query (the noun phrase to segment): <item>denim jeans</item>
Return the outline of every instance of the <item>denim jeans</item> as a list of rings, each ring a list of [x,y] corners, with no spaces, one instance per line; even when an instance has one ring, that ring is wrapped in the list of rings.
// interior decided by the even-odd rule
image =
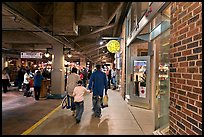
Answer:
[[[81,120],[81,117],[83,113],[84,109],[84,102],[82,101],[80,102],[75,102],[76,110],[76,120]]]
[[[71,111],[72,111],[76,110],[76,106],[74,101],[74,97],[72,96],[67,95],[70,97],[71,101]],[[69,99],[68,97],[67,99]]]
[[[94,96],[92,97],[93,109],[95,116],[98,116],[98,118],[101,114],[101,109],[102,97],[98,96]]]

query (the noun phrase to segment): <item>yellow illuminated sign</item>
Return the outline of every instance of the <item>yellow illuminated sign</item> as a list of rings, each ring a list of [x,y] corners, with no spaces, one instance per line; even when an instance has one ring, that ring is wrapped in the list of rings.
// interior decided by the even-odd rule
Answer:
[[[113,53],[117,53],[120,49],[120,43],[116,40],[110,40],[107,44],[107,48],[109,52]]]

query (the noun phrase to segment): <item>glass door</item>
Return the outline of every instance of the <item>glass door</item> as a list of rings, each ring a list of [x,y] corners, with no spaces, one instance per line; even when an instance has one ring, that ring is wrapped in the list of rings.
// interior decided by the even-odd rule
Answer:
[[[150,57],[148,56],[141,56],[137,57],[133,57],[131,60],[131,73],[132,71],[131,78],[131,84],[130,91],[131,89],[130,96],[130,102],[134,103],[133,104],[133,105],[144,108],[150,109],[151,105],[150,104],[150,99],[151,95],[150,88],[150,67],[149,61],[150,63]]]
[[[156,80],[157,88],[156,100],[158,104],[157,106],[158,112],[158,116],[159,128],[166,127],[168,126],[169,120],[169,112],[170,92],[170,84],[169,69],[170,65],[169,60],[169,49],[170,51],[169,37],[170,31],[168,30],[162,34],[160,38],[160,42],[158,54],[158,60]]]

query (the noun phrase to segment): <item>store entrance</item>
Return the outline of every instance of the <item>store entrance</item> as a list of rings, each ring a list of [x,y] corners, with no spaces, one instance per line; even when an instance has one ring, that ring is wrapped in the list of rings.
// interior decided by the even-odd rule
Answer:
[[[130,94],[130,98],[129,102],[136,106],[143,108],[149,109],[151,108],[150,97],[151,99],[150,84],[150,57],[148,56],[139,56],[135,57],[132,57],[131,60],[131,66],[130,70],[131,74]]]

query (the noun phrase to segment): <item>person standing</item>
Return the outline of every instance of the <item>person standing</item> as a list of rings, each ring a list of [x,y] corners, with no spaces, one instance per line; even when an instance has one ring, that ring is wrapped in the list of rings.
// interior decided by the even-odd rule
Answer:
[[[105,88],[105,95],[107,95],[107,80],[106,75],[105,73],[101,71],[101,67],[100,65],[96,65],[96,68],[97,70],[93,72],[90,78],[89,84],[88,87],[89,90],[93,90],[92,102],[93,104],[93,109],[92,109],[94,113],[95,117],[99,117],[103,116],[101,114],[101,105],[103,97],[104,91]]]
[[[108,89],[111,89],[111,83],[110,85],[111,79],[111,69],[108,68],[107,72],[108,84]]]
[[[24,75],[24,82],[23,82],[25,86],[24,96],[27,96],[30,89],[30,77],[29,73],[30,75],[30,71],[31,70],[27,69],[25,74]]]
[[[77,73],[77,68],[73,67],[72,70],[72,72],[69,76],[68,74],[67,83],[67,94],[71,99],[71,107],[72,115],[74,116],[76,112],[75,111],[76,109],[74,101],[73,93],[74,89],[77,85],[77,83],[80,79],[80,77]]]
[[[35,75],[34,78],[34,90],[35,100],[39,100],[40,96],[40,92],[42,83],[42,80],[45,78],[40,74],[42,73],[38,70]]]
[[[111,80],[114,87],[112,90],[116,90],[116,71],[114,66],[113,69],[111,71]]]
[[[6,70],[7,69],[3,69],[2,74],[2,80],[3,92],[6,93],[8,91],[7,88],[9,84],[10,80],[10,78]]]
[[[80,79],[78,82],[78,86],[75,87],[73,93],[74,100],[76,107],[76,123],[79,123],[81,121],[81,117],[83,113],[84,109],[84,97],[83,97],[88,90],[84,87],[82,86],[82,82]]]
[[[22,91],[22,84],[24,80],[24,72],[22,67],[21,67],[18,72],[18,90],[21,91]]]

